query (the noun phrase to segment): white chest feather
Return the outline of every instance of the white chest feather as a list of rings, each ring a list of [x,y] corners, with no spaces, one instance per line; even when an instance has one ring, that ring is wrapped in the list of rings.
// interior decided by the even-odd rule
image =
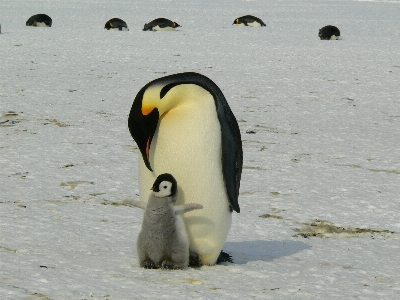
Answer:
[[[36,27],[50,27],[48,25],[43,22],[36,22]]]
[[[249,23],[248,21],[247,26],[254,27],[261,27],[261,24],[259,22],[255,21],[251,23]],[[244,23],[241,23],[237,24],[237,26],[245,26],[245,25]]]
[[[111,28],[108,30],[122,31],[129,31],[129,29],[125,27],[122,27],[121,30],[118,28]]]
[[[155,26],[151,29],[154,31],[173,31],[176,29],[172,27],[161,27],[157,25],[158,26]]]
[[[247,23],[248,26],[253,27],[260,27],[261,25],[259,22],[255,21],[251,23]]]

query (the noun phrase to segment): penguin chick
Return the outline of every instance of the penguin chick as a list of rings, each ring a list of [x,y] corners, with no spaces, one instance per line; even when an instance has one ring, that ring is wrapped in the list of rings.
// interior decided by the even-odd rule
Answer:
[[[266,26],[266,24],[260,19],[254,16],[250,15],[245,15],[234,20],[234,21],[232,25],[243,26],[257,27]]]
[[[171,174],[166,173],[158,176],[151,188],[152,192],[147,203],[139,201],[130,201],[130,204],[145,210],[141,229],[137,241],[137,250],[139,259],[140,267],[151,269],[155,268],[172,269],[182,269],[188,266],[189,262],[189,241],[183,219],[183,214],[190,211],[204,208],[199,204],[191,203],[175,206],[177,195],[177,183],[175,179]]]

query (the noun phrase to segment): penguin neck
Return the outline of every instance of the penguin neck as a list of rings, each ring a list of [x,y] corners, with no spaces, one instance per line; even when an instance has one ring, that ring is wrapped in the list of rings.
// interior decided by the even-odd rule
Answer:
[[[170,197],[164,197],[162,198],[151,195],[149,198],[147,208],[151,209],[152,210],[156,209],[159,210],[167,210],[173,207],[174,205],[173,199]]]
[[[203,111],[207,101],[213,99],[212,95],[205,89],[195,84],[182,84],[175,87],[168,92],[163,99],[161,99],[159,104],[157,107],[161,116],[167,114],[171,117],[170,112],[177,111],[181,118],[188,115],[192,117],[196,115],[196,113]]]

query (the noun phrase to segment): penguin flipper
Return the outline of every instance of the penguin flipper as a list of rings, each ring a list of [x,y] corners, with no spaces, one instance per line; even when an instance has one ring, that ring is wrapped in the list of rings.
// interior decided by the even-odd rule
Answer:
[[[220,122],[222,134],[221,133],[222,141],[222,170],[231,211],[233,210],[239,213],[240,209],[238,202],[240,184],[243,161],[243,154],[241,136],[239,127],[235,117],[232,112],[226,100],[222,94],[216,98],[218,98],[217,116]]]
[[[142,209],[145,210],[147,206],[147,203],[142,201],[127,199],[128,200],[124,200],[122,203],[125,205],[137,207]]]

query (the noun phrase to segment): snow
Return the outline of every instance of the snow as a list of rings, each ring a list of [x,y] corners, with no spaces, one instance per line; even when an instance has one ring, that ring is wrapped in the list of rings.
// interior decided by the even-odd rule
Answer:
[[[399,89],[400,67],[400,1],[336,1],[296,0],[280,1],[132,1],[78,0],[56,1],[0,1],[0,213],[0,299],[382,299],[398,299],[400,295],[399,253],[400,105]],[[244,162],[240,199],[241,213],[233,215],[233,224],[224,249],[233,256],[235,263],[179,271],[139,269],[135,245],[142,219],[142,211],[120,204],[127,199],[138,199],[137,170],[138,150],[127,129],[127,117],[135,95],[149,81],[162,76],[186,71],[196,71],[211,78],[222,90],[239,122],[243,140]],[[183,26],[174,32],[142,32],[143,24],[158,17],[167,17]],[[234,18],[251,13],[268,24],[262,28],[232,27]],[[25,27],[26,20],[36,13],[46,13],[54,20],[51,28]],[[329,24],[337,26],[343,35],[339,41],[320,41],[318,29]],[[113,33],[102,28],[112,16],[126,20],[130,31]]]

